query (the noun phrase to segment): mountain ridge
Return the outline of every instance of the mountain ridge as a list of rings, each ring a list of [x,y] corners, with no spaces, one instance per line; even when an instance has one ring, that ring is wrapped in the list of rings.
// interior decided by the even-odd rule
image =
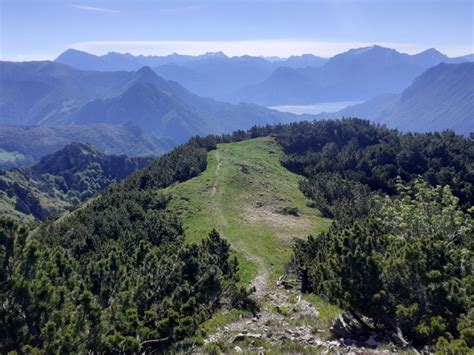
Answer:
[[[442,63],[427,70],[417,77],[409,87],[399,94],[380,96],[360,104],[348,107],[334,114],[321,114],[317,116],[323,118],[333,117],[331,118],[358,116],[405,131],[425,132],[429,131],[449,129],[461,134],[468,134],[474,131],[474,63],[468,63],[450,64]]]
[[[59,150],[43,157],[36,163],[30,166],[0,172],[0,213],[7,214],[23,220],[44,219],[53,214],[60,213],[85,201],[114,182],[120,181],[135,171],[148,165],[152,158],[148,157],[129,158],[124,155],[107,155],[88,144],[73,142]]]
[[[237,100],[253,102],[270,106],[288,104],[313,104],[319,102],[342,101],[357,101],[366,100],[378,95],[392,93],[398,93],[405,89],[416,77],[429,68],[444,61],[456,63],[467,59],[463,57],[455,58],[449,58],[435,49],[430,49],[414,55],[405,54],[392,49],[375,45],[370,47],[352,49],[331,58],[322,66],[318,68],[289,68],[275,70],[270,76],[261,83],[243,88],[236,95]]]
[[[159,77],[150,67],[145,66],[134,72],[107,72],[85,71],[69,67],[63,64],[51,62],[14,63],[8,62],[0,62],[0,88],[7,87],[6,79],[14,82],[18,90],[1,90],[0,95],[0,124],[38,124],[46,126],[57,126],[108,123],[123,124],[129,121],[158,137],[171,140],[176,144],[182,143],[192,136],[198,134],[219,134],[240,129],[247,129],[254,125],[282,123],[305,117],[284,113],[253,105],[235,105],[200,97],[190,92],[176,82]],[[23,89],[31,86],[31,82],[49,85],[49,91],[42,90],[36,95],[27,95]],[[22,80],[15,82],[13,73],[17,71],[23,72]],[[28,100],[19,100],[24,94]]]

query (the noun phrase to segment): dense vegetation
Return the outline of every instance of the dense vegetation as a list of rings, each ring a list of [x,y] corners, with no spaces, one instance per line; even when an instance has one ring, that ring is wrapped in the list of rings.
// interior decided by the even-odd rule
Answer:
[[[107,155],[86,144],[78,143],[73,143],[60,150],[44,157],[32,166],[0,172],[0,212],[23,219],[44,219],[50,215],[59,213],[69,208],[76,206],[90,198],[114,182],[120,181],[135,171],[148,165],[152,158],[141,157],[129,158],[125,156]]]
[[[471,216],[474,199],[474,140],[448,132],[429,134],[403,134],[359,120],[291,124],[277,136],[288,154],[283,163],[292,170],[308,176],[299,186],[324,215],[336,219],[329,231],[295,244],[293,263],[301,277],[303,290],[320,295],[349,312],[360,324],[362,328],[386,331],[390,339],[402,345],[410,343],[418,347],[437,345],[439,352],[465,353],[474,346],[474,282],[472,265],[474,261],[474,224]]]
[[[47,352],[121,351],[126,352],[161,350],[180,344],[198,331],[199,325],[221,306],[234,307],[249,306],[248,292],[237,284],[237,262],[229,256],[229,244],[214,231],[199,244],[184,243],[183,229],[162,189],[197,176],[206,169],[208,152],[219,144],[272,135],[286,153],[281,162],[289,169],[305,176],[299,187],[323,214],[336,220],[329,231],[295,244],[293,263],[301,277],[303,290],[316,293],[351,313],[364,327],[385,331],[392,340],[417,346],[438,346],[439,351],[464,352],[473,345],[473,245],[474,227],[471,215],[474,189],[474,140],[447,132],[432,134],[404,134],[357,119],[260,127],[223,136],[196,137],[117,184],[113,184],[95,198],[72,212],[29,231],[9,220],[2,220],[0,228],[0,259],[3,271],[0,280],[0,328],[9,330],[0,334],[0,351],[41,349]]]
[[[0,282],[0,304],[1,351],[20,350],[28,353],[37,348],[47,352],[86,352],[90,350],[110,352],[133,352],[162,349],[194,334],[199,324],[208,318],[220,306],[238,307],[246,303],[247,291],[237,287],[237,262],[229,257],[229,244],[214,231],[200,244],[185,244],[181,224],[172,211],[167,210],[168,199],[159,192],[158,188],[193,177],[206,168],[206,150],[192,142],[162,157],[152,165],[121,184],[113,185],[90,203],[52,223],[46,223],[30,233],[10,220],[2,220],[0,230],[0,259],[3,271]]]
[[[359,317],[366,316],[373,322],[373,327],[385,329],[419,346],[433,343],[441,337],[440,344],[458,337],[457,346],[465,348],[474,346],[473,298],[474,274],[472,269],[474,224],[470,216],[462,212],[457,205],[458,199],[452,195],[448,187],[431,188],[420,179],[407,186],[399,185],[399,195],[395,198],[374,197],[375,207],[368,217],[361,219],[357,223],[343,224],[336,223],[328,232],[304,241],[298,241],[295,247],[295,260],[302,278],[304,289],[324,296]]]
[[[363,193],[365,189],[357,183],[363,184],[373,191],[378,191],[391,195],[396,194],[396,183],[399,176],[405,183],[420,176],[431,185],[449,185],[454,193],[460,200],[461,207],[466,209],[474,204],[474,143],[472,137],[468,138],[450,132],[418,134],[402,134],[395,130],[371,124],[367,121],[355,119],[347,119],[336,121],[303,122],[284,126],[277,133],[277,138],[287,154],[287,158],[283,163],[286,167],[309,178],[309,183],[302,183],[302,190],[311,198],[322,192],[328,194],[322,190],[331,190],[331,180],[339,180],[344,186],[350,183],[351,187],[346,189],[355,195]],[[323,210],[327,209],[326,205],[342,199],[337,197],[326,202],[318,202],[317,207]],[[317,184],[325,184],[320,189]],[[332,218],[334,213],[328,213]],[[326,174],[331,174],[331,178]]]

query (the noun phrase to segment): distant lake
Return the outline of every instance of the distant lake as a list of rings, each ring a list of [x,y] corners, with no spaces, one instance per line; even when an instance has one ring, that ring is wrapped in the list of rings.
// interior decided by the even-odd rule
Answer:
[[[326,102],[314,104],[306,105],[288,105],[272,106],[268,108],[277,110],[283,112],[288,112],[296,114],[318,114],[324,112],[331,113],[336,112],[345,108],[349,106],[361,103],[363,101],[339,101],[335,102]]]

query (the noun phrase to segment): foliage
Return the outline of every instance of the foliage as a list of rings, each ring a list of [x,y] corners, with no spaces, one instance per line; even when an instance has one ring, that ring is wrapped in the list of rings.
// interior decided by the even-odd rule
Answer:
[[[30,232],[10,220],[0,221],[0,261],[4,271],[0,277],[0,352],[127,352],[164,351],[172,345],[193,336],[201,324],[220,308],[253,307],[247,297],[249,292],[238,283],[238,262],[231,257],[229,245],[214,230],[207,239],[202,237],[216,225],[237,246],[259,257],[260,262],[273,273],[283,271],[283,261],[289,257],[288,241],[272,238],[283,230],[297,233],[323,229],[328,222],[314,214],[295,186],[300,174],[306,177],[299,187],[325,215],[339,219],[328,232],[295,244],[294,261],[303,280],[303,287],[356,314],[371,317],[376,326],[395,332],[399,329],[405,337],[417,345],[437,345],[440,351],[456,353],[472,347],[473,241],[473,222],[467,212],[474,199],[473,140],[446,132],[435,134],[403,134],[359,120],[351,119],[259,127],[222,136],[195,137],[119,183],[110,185],[99,195],[54,221],[45,222]],[[277,209],[262,212],[296,223],[280,225],[262,218],[242,224],[242,207],[254,209],[269,205]],[[59,185],[74,183],[102,186],[90,173],[74,172],[55,181]],[[209,155],[211,172],[207,168],[209,154],[219,143],[242,142],[225,146],[235,154],[230,158],[221,147]],[[181,212],[194,244],[185,242],[183,226],[175,213]],[[220,185],[213,185],[209,174],[217,171],[221,161]],[[269,138],[240,142],[262,136],[273,136],[280,147]],[[210,195],[213,186],[226,188]],[[291,172],[278,165],[280,159]],[[449,184],[452,188],[431,187]]]
[[[474,224],[470,216],[461,211],[458,205],[458,198],[453,195],[448,187],[431,187],[421,180],[416,180],[409,185],[397,184],[398,197],[374,197],[374,208],[367,217],[355,222],[343,225],[337,223],[326,233],[297,242],[294,248],[294,262],[299,268],[304,288],[337,303],[342,308],[370,318],[379,326],[396,333],[399,329],[405,337],[417,345],[433,344],[440,338],[440,346],[445,346],[451,338],[459,346],[472,346],[472,324],[465,319],[472,316],[473,298]]]
[[[321,179],[322,173],[333,173],[347,180],[356,181],[367,186],[373,191],[379,191],[389,194],[395,194],[397,178],[401,177],[403,181],[408,182],[419,176],[432,185],[450,185],[454,194],[459,197],[461,206],[466,209],[474,204],[474,141],[449,131],[434,133],[401,134],[397,131],[357,119],[344,119],[333,121],[301,122],[274,128],[273,132],[287,155],[283,162],[290,170],[310,178],[310,183],[302,186],[303,192],[312,198],[311,183]]]
[[[7,273],[2,277],[0,299],[2,314],[0,328],[9,330],[1,333],[0,344],[1,351],[81,352],[140,352],[164,349],[195,333],[199,325],[221,307],[237,308],[247,306],[248,292],[238,284],[238,265],[236,259],[230,257],[230,245],[214,230],[199,244],[185,243],[181,224],[173,212],[168,209],[169,198],[160,193],[159,188],[190,178],[204,169],[206,164],[205,150],[196,145],[186,145],[164,156],[151,167],[140,172],[119,184],[114,184],[97,197],[70,214],[63,216],[54,222],[45,223],[29,234],[10,220],[2,221],[0,229],[1,244],[0,259]]]
[[[146,166],[152,160],[148,158],[129,158],[125,156],[107,155],[86,144],[73,143],[60,150],[44,157],[32,166],[0,172],[0,199],[6,207],[2,211],[11,215],[15,212],[25,218],[29,217],[43,219],[78,205],[102,190],[112,183],[122,180],[133,172]]]
[[[312,205],[320,211],[325,217],[332,218],[345,223],[367,215],[371,206],[370,202],[371,194],[370,188],[366,185],[362,184],[357,181],[344,178],[340,173],[320,173],[311,176],[306,180],[300,181],[300,188],[312,201]]]

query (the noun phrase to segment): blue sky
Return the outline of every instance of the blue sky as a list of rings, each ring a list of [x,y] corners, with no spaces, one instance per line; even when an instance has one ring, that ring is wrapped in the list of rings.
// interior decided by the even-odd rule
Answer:
[[[195,54],[221,50],[230,55],[243,55],[288,56],[292,54],[312,53],[323,56],[330,56],[351,48],[379,44],[395,48],[403,52],[412,53],[434,47],[451,56],[473,53],[473,32],[474,0],[464,0],[264,0],[241,1],[233,0],[176,0],[172,1],[148,0],[71,1],[67,0],[0,0],[0,55],[3,60],[21,60],[52,59],[68,48],[74,48],[98,54],[114,51],[138,54],[168,54],[174,52],[185,54]]]

